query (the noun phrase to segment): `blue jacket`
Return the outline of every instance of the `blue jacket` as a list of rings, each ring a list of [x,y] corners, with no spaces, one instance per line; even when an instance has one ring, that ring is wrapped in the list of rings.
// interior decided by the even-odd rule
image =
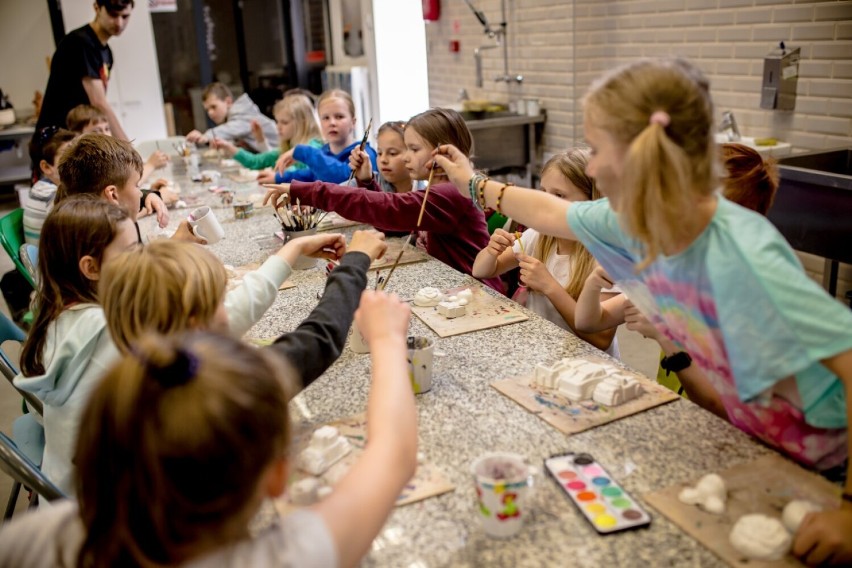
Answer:
[[[351,152],[361,142],[354,142],[339,153],[335,154],[331,152],[329,144],[325,144],[320,148],[316,148],[306,145],[296,145],[293,155],[294,159],[306,165],[307,168],[294,171],[288,171],[283,174],[276,173],[275,179],[276,183],[289,183],[293,181],[303,181],[307,182],[320,181],[331,183],[342,183],[347,181],[350,175],[349,157]],[[369,156],[374,171],[378,170],[376,160],[376,153],[368,143],[364,148]]]

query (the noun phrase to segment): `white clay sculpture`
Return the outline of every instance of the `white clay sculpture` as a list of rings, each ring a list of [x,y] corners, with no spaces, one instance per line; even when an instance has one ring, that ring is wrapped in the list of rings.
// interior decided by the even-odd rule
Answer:
[[[438,288],[430,287],[426,287],[419,290],[415,295],[414,300],[414,305],[422,307],[430,307],[435,306],[443,300],[444,295]]]
[[[608,406],[617,406],[639,397],[643,392],[642,386],[636,378],[631,376],[619,373],[605,378],[596,386],[592,397],[595,401]]]
[[[351,451],[351,445],[345,437],[341,436],[336,428],[329,426],[323,426],[314,432],[309,446],[299,454],[299,467],[312,475],[320,475]]]
[[[821,511],[822,507],[814,502],[807,500],[792,500],[784,508],[782,514],[782,521],[784,525],[790,533],[795,534],[798,530],[804,518],[808,513]]]
[[[290,500],[294,505],[303,506],[313,505],[318,499],[318,491],[321,487],[321,483],[317,478],[311,477],[307,477],[296,482],[290,487],[289,492]]]
[[[751,559],[766,560],[779,560],[789,551],[792,541],[792,537],[781,522],[776,518],[760,514],[751,514],[740,517],[732,528],[729,539],[731,544],[736,551]]]
[[[437,304],[437,309],[438,313],[449,319],[460,317],[466,315],[466,306],[459,305],[458,302],[444,301]]]
[[[457,295],[458,299],[461,300],[463,299],[468,301],[468,302],[472,299],[473,293],[469,288],[467,288],[458,292]]]
[[[682,502],[689,505],[696,505],[708,512],[719,515],[723,514],[726,508],[727,494],[727,490],[725,482],[718,474],[712,473],[702,477],[694,487],[688,487],[679,492],[678,499]]]

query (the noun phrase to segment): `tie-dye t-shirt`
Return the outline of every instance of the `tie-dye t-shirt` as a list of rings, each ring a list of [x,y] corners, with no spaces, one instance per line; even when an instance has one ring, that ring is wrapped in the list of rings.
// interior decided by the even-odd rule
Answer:
[[[607,200],[572,203],[568,215],[569,226],[637,307],[668,338],[688,353],[718,392],[732,423],[804,464],[823,470],[841,464],[846,458],[846,401],[842,382],[819,361],[852,349],[852,312],[830,296],[806,274],[788,243],[764,217],[721,198],[712,221],[691,245],[676,255],[659,257],[638,275],[634,267],[642,259],[641,244],[624,233]]]

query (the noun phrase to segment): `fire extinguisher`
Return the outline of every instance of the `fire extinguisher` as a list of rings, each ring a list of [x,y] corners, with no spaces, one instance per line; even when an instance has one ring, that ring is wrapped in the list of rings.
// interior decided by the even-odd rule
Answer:
[[[429,21],[437,21],[440,16],[440,0],[422,0],[423,14],[424,20]]]

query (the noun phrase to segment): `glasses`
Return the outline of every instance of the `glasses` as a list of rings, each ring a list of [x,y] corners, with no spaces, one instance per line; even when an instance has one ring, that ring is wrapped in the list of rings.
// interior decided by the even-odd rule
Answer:
[[[37,140],[39,144],[44,144],[57,133],[60,127],[54,125],[50,125],[42,128],[38,131],[37,136]]]

